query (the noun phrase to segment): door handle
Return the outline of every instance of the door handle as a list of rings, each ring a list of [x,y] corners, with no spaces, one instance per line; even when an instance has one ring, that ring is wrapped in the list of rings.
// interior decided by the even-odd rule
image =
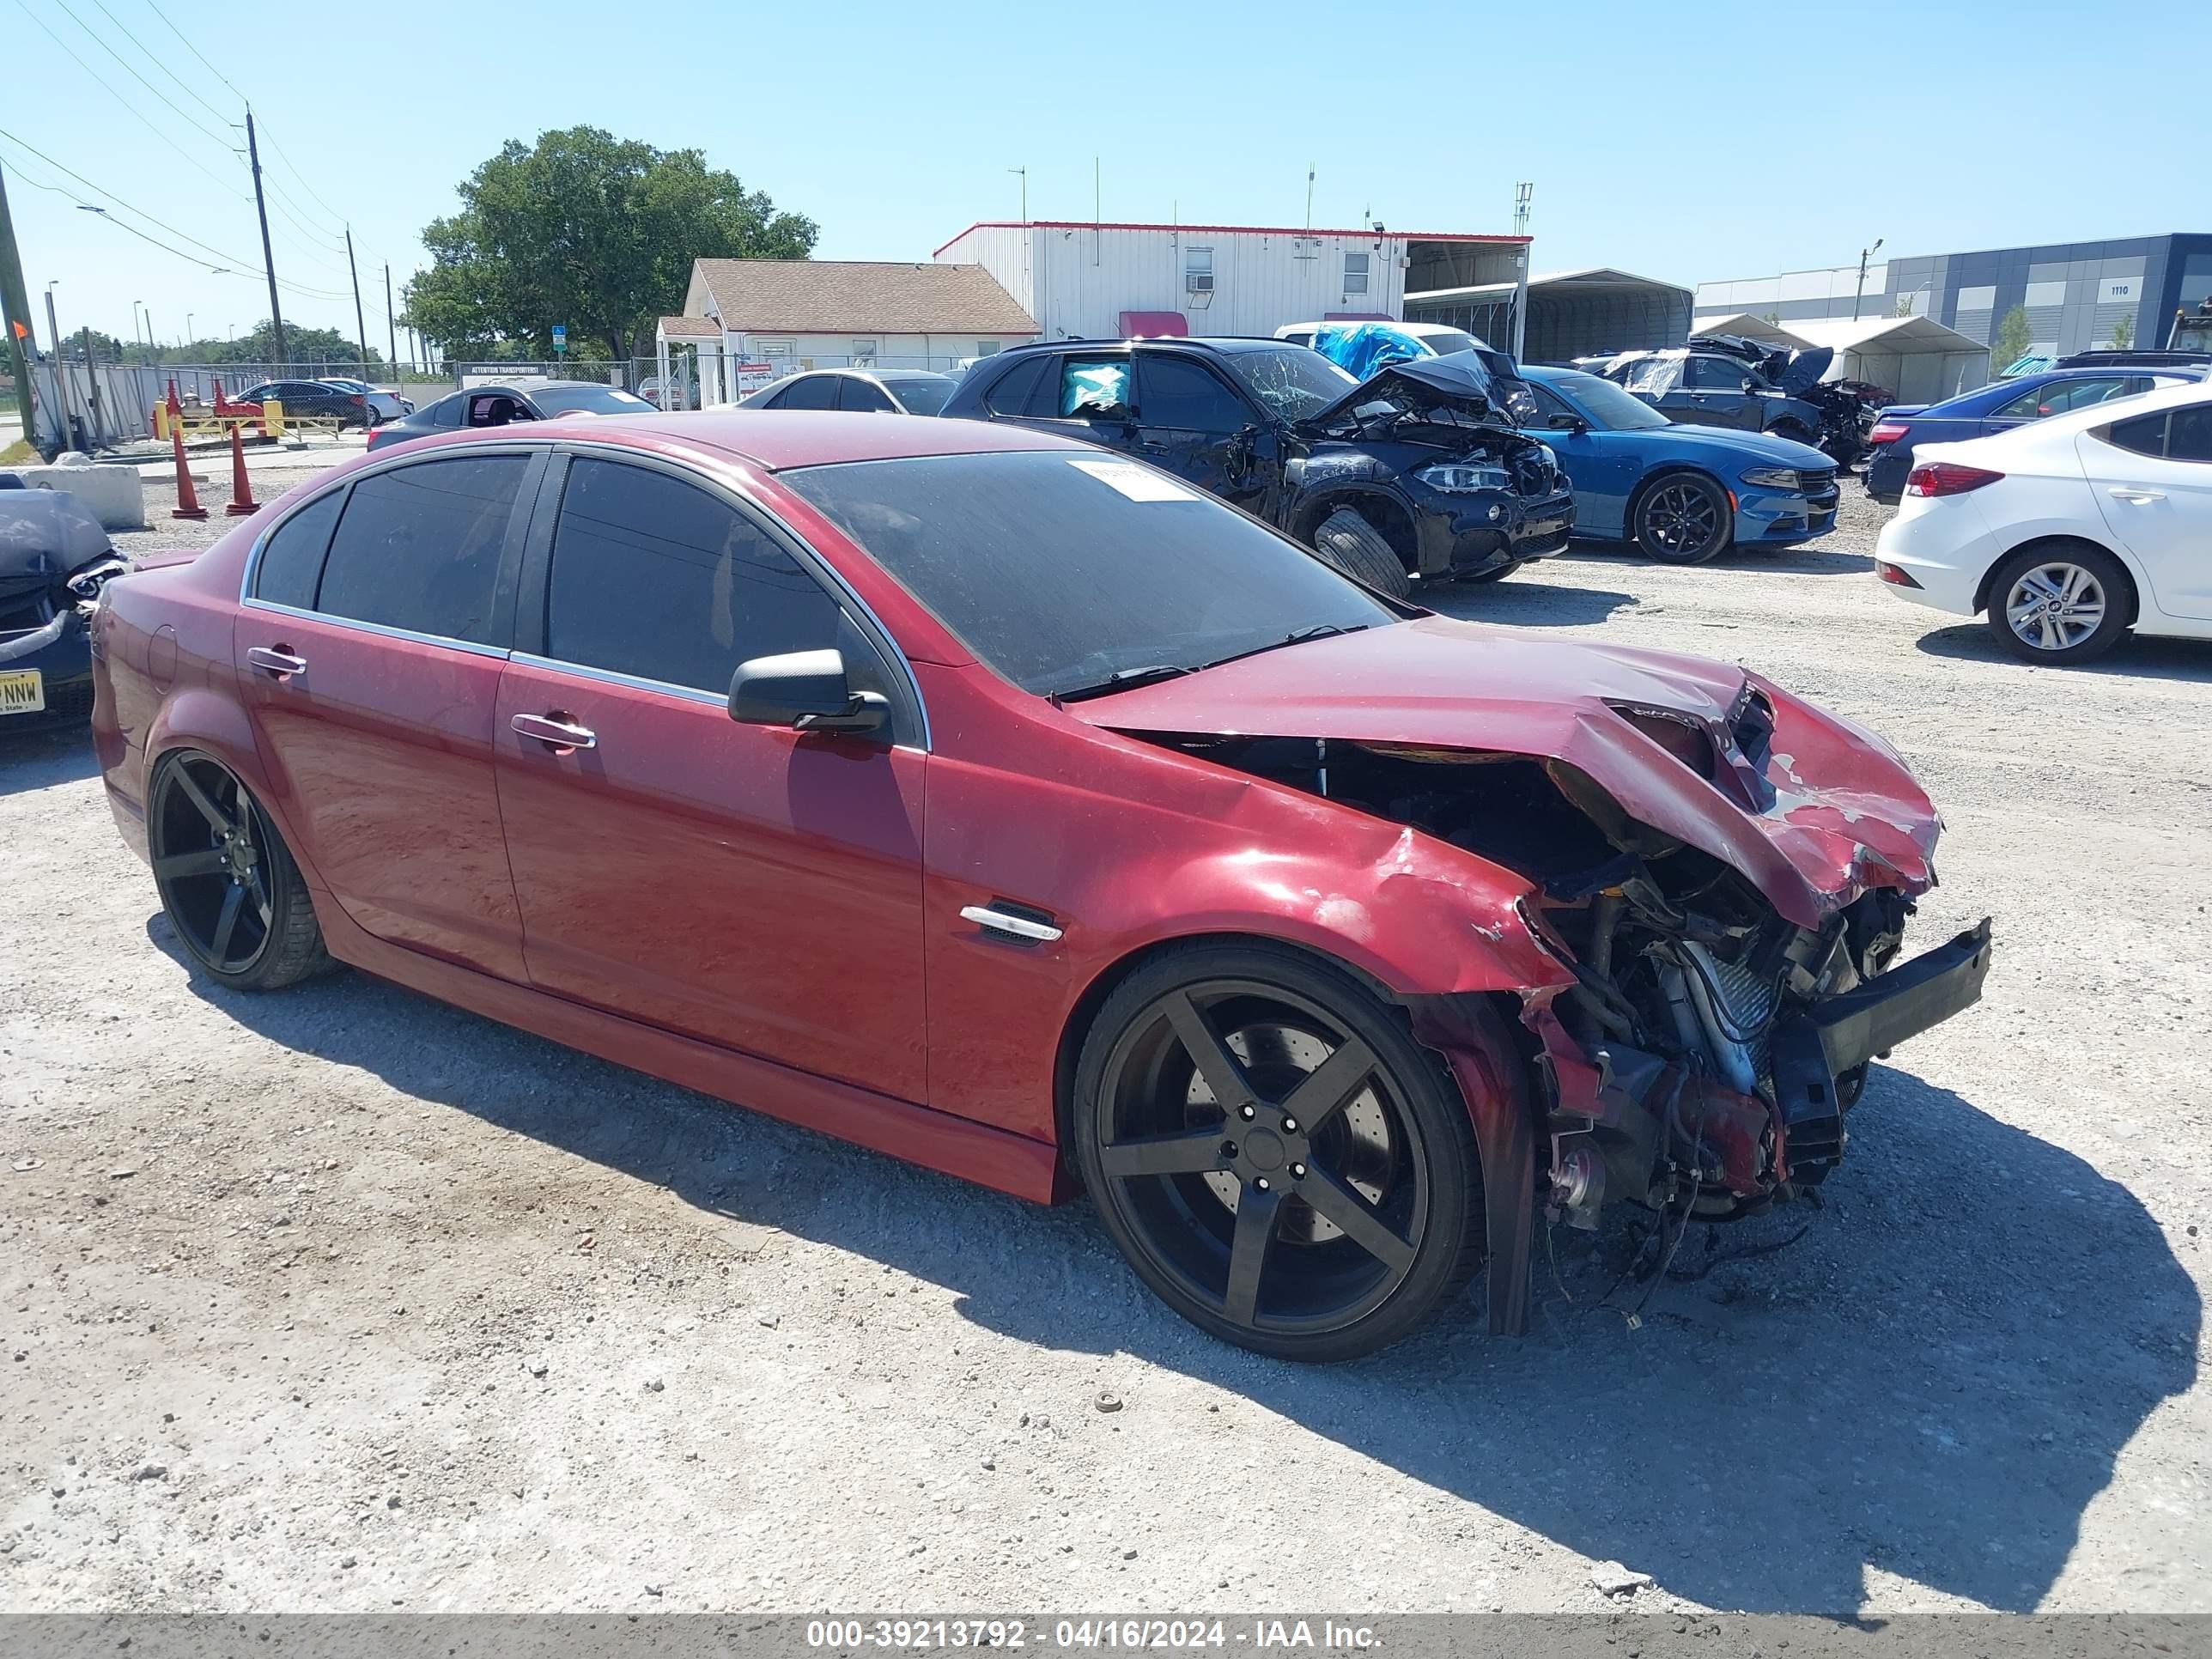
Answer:
[[[282,646],[250,647],[246,654],[250,665],[280,681],[305,672],[307,667],[307,660]]]
[[[544,744],[558,754],[596,748],[596,733],[590,729],[560,718],[557,714],[545,715],[518,714],[511,717],[510,726],[517,734]]]
[[[2166,499],[2162,492],[2124,486],[2111,488],[2108,492],[2112,497],[2133,504],[2142,505]]]

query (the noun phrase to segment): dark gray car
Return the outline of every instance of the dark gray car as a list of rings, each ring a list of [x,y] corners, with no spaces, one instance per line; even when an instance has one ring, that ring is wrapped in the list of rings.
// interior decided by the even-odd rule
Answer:
[[[1622,354],[1601,372],[1676,422],[1764,432],[1817,447],[1822,439],[1824,422],[1821,409],[1796,394],[1816,383],[1833,357],[1827,349],[1800,352],[1772,385],[1740,356],[1693,348]]]
[[[750,409],[803,409],[938,415],[959,381],[957,377],[929,371],[861,368],[809,370],[784,379],[742,399],[738,407]]]

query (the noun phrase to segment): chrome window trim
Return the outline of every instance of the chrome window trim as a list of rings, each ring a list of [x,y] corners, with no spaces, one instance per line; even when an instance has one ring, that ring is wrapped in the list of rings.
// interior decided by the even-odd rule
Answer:
[[[517,665],[568,674],[599,683],[622,686],[726,709],[728,697],[694,688],[522,652],[509,653],[509,660]]]
[[[895,745],[933,753],[934,745],[927,702],[908,657],[893,633],[836,567],[781,516],[749,489],[704,470],[695,458],[588,439],[562,438],[556,446],[559,450],[619,460],[644,458],[677,465],[699,480],[739,500],[800,549],[885,644],[896,667],[906,678],[921,726],[918,745]],[[632,680],[615,675],[615,682],[636,684],[646,690],[674,690],[690,695],[702,695],[689,688],[670,688],[659,682]],[[551,661],[544,665],[587,673],[599,672],[574,665]]]
[[[246,597],[240,601],[242,609],[288,617],[308,622],[374,635],[447,648],[490,659],[506,660],[513,654],[507,648],[443,636]]]

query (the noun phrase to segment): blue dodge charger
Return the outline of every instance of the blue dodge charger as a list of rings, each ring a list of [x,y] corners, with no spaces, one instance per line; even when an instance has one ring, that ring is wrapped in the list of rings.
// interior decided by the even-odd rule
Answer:
[[[1819,450],[1790,440],[1737,429],[1678,424],[1612,382],[1578,370],[1528,366],[1522,371],[1536,392],[1540,425],[1528,434],[1549,443],[1568,477],[1576,501],[1576,536],[1632,542],[1656,560],[1686,564],[1704,562],[1735,545],[1782,548],[1825,534],[1833,528],[1839,494],[1834,462]]]

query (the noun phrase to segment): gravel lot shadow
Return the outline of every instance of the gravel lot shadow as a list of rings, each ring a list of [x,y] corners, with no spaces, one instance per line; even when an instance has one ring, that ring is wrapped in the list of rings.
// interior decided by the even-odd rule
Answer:
[[[1537,1329],[1520,1341],[1481,1334],[1479,1283],[1462,1308],[1384,1355],[1331,1369],[1288,1367],[1212,1342],[1154,1303],[1112,1253],[1086,1204],[1045,1211],[749,1115],[349,972],[272,996],[239,996],[196,979],[196,993],[230,1018],[289,1048],[372,1072],[413,1099],[449,1106],[680,1197],[700,1210],[833,1246],[951,1290],[961,1316],[1004,1337],[1054,1350],[1133,1357],[1247,1397],[1285,1420],[1285,1433],[1248,1454],[1291,1462],[1302,1435],[1318,1434],[1592,1558],[1618,1559],[1701,1603],[1753,1611],[1848,1614],[1862,1607],[1871,1568],[2002,1610],[2033,1609],[2068,1564],[2087,1505],[2112,1480],[2116,1460],[2155,1407],[2193,1382],[2202,1310],[2197,1289],[2142,1205],[2085,1162],[1908,1073],[1880,1067],[1853,1119],[1853,1146],[1819,1214],[1794,1209],[1685,1243],[1675,1270],[1711,1269],[1694,1283],[1662,1281],[1634,1328],[1622,1314],[1644,1291],[1627,1284],[1603,1307],[1627,1240],[1560,1234],[1558,1281],[1540,1251]],[[1809,1220],[1804,1238],[1753,1261],[1736,1253],[1785,1239]],[[181,961],[166,921],[156,914],[148,936]],[[1327,1494],[1314,1494],[1313,1525],[1329,1525]],[[744,1342],[743,1328],[702,1339]]]
[[[1703,565],[1688,568],[1723,570],[1737,566],[1784,574],[1844,574],[1872,572],[1874,561],[1871,554],[1829,545],[1826,540],[1781,549],[1734,547]],[[1577,540],[1571,547],[1576,559],[1603,563],[1650,565],[1656,562],[1630,546],[1620,543]]]
[[[1517,575],[1486,585],[1443,584],[1434,588],[1423,587],[1413,595],[1415,601],[1443,615],[1461,619],[1522,627],[1590,625],[1606,621],[1615,610],[1637,604],[1632,595],[1614,590],[1528,580]]]
[[[2212,643],[2179,639],[2131,636],[2123,639],[2106,656],[2089,663],[2043,671],[2065,674],[2132,676],[2200,684],[2212,683]],[[1920,637],[1917,649],[1929,655],[1954,659],[1990,663],[2026,672],[2036,672],[2034,665],[2010,656],[1979,623],[1938,629]]]
[[[88,779],[96,775],[97,763],[87,730],[79,726],[49,731],[0,735],[0,797]]]

